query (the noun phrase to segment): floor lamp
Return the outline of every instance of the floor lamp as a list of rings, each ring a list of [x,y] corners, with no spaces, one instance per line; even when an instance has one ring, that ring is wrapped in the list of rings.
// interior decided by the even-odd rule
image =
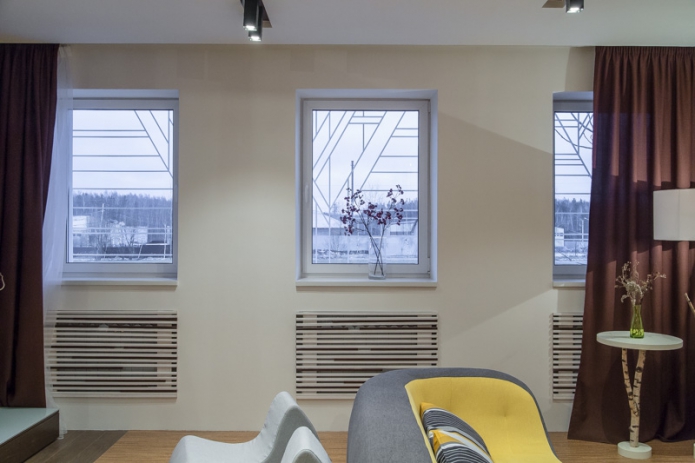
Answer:
[[[667,190],[655,191],[653,199],[654,221],[654,240],[681,241],[695,241],[695,189],[675,189]],[[686,292],[685,296],[688,303],[695,315],[695,310]]]
[[[669,190],[654,191],[653,199],[654,221],[654,240],[683,241],[695,241],[695,189],[675,189]],[[687,293],[684,294],[689,307],[695,316],[695,309]],[[693,449],[693,454],[695,458],[695,443]]]

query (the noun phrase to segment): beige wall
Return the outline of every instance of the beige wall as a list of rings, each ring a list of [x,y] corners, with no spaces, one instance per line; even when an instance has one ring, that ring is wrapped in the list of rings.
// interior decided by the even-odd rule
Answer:
[[[583,290],[552,288],[552,93],[556,91],[586,91],[592,88],[593,49],[504,47],[363,47],[179,46],[73,46],[72,50],[75,88],[163,88],[180,90],[179,253],[179,287],[62,287],[59,305],[72,308],[175,308],[180,317],[178,400],[58,400],[69,429],[188,429],[259,430],[271,399],[280,390],[294,391],[294,313],[299,310],[380,309],[435,310],[440,314],[441,365],[484,367],[505,371],[522,379],[534,390],[550,430],[566,430],[570,405],[550,401],[549,316],[554,311],[582,310]],[[433,289],[382,288],[300,289],[294,283],[294,231],[295,91],[300,88],[354,88],[437,89],[439,93],[439,285]],[[351,401],[300,401],[319,430],[346,430],[351,407]]]

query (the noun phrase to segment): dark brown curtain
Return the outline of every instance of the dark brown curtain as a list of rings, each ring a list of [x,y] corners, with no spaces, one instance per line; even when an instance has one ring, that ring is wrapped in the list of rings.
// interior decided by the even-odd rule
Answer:
[[[57,71],[58,45],[0,44],[0,270],[8,286],[0,293],[0,406],[13,407],[45,407],[43,339],[42,254],[42,226],[48,190],[57,97]]]
[[[667,275],[666,280],[660,279],[643,301],[643,317],[646,330],[677,336],[684,340],[684,348],[676,351],[647,353],[641,395],[640,441],[691,439],[695,437],[695,318],[687,308],[683,293],[695,294],[694,276],[695,247],[693,243],[653,241],[652,195],[654,190],[695,187],[695,48],[623,47],[597,47],[596,52],[594,82],[594,146],[583,344],[576,394],[569,429],[569,438],[614,443],[628,440],[630,414],[621,370],[620,349],[597,344],[596,333],[603,331],[629,329],[631,314],[629,302],[620,303],[622,291],[615,288],[615,280],[625,261],[639,262],[640,276],[657,271]],[[634,368],[634,356],[629,363]]]

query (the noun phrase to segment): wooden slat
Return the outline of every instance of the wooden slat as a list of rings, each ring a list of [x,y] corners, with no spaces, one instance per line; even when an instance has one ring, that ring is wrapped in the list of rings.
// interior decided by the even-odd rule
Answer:
[[[177,397],[177,317],[175,311],[73,311],[52,312],[48,318],[53,327],[47,331],[46,342],[48,349],[46,359],[49,366],[54,397]]]
[[[296,316],[296,390],[298,398],[351,398],[365,381],[377,374],[395,369],[438,366],[438,315],[432,312],[299,312]]]
[[[556,313],[551,315],[552,371],[552,394],[554,400],[573,400],[576,386],[577,375],[581,353],[583,313]]]

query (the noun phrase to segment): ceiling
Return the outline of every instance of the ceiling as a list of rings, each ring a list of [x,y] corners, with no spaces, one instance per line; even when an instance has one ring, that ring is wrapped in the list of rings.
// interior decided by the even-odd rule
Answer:
[[[543,0],[264,0],[273,28],[264,30],[263,44],[372,44],[395,45],[545,45],[568,46],[619,45],[695,46],[695,0],[585,0],[585,10],[578,14],[566,14],[563,9],[543,9]],[[11,42],[96,43],[184,43],[235,44],[248,43],[242,24],[242,7],[238,0],[0,0],[0,41]]]

